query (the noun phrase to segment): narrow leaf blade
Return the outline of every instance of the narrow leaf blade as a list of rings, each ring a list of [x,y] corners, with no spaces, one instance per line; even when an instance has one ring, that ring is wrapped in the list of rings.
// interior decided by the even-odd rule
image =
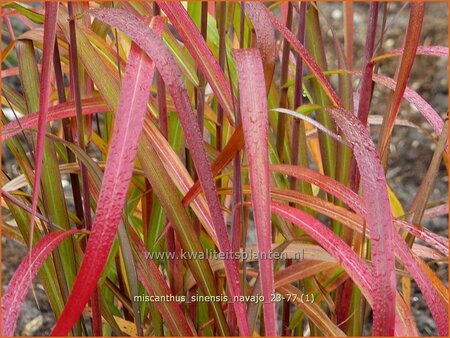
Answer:
[[[142,129],[150,87],[153,76],[154,65],[138,47],[133,45],[130,54],[124,77],[113,135],[99,199],[92,232],[89,239],[83,261],[72,291],[65,308],[52,333],[55,336],[67,334],[82,312],[96,286],[105,264],[117,230],[131,177],[140,134]]]
[[[261,56],[258,49],[250,49],[246,50],[234,50],[233,55],[236,61],[239,77],[240,108],[246,148],[250,169],[250,181],[251,185],[254,216],[258,246],[258,250],[260,254],[259,260],[262,291],[264,298],[268,300],[274,293],[274,281],[272,260],[269,256],[271,250],[272,236],[270,209],[270,191],[268,149],[268,111],[266,97],[266,89],[264,85],[264,71]],[[264,321],[267,335],[274,337],[277,333],[277,327],[275,307],[275,303],[266,301],[263,305],[264,309]]]
[[[50,93],[51,89],[50,82],[51,69],[56,35],[56,26],[58,14],[58,2],[52,3],[45,3],[44,37],[42,63],[42,72],[40,82],[38,131],[35,155],[36,159],[35,166],[35,174],[33,187],[31,224],[30,225],[31,232],[30,237],[30,244],[33,237],[33,233],[37,204],[39,195],[40,185],[43,163],[45,135]]]
[[[67,237],[81,232],[81,230],[70,230],[68,231],[62,231],[54,232],[46,236],[40,241],[36,245],[31,252],[31,257],[25,257],[15,272],[2,299],[2,336],[12,336],[14,332],[22,304],[26,296],[32,281],[47,258],[58,245]]]

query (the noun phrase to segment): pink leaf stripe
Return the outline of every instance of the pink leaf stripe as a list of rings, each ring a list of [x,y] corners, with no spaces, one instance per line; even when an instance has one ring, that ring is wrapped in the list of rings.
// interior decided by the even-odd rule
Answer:
[[[374,302],[373,306],[374,318],[373,335],[394,335],[395,305],[394,299],[396,290],[395,263],[393,240],[394,229],[387,189],[387,185],[381,164],[368,130],[361,123],[354,115],[341,108],[332,108],[327,109],[346,136],[352,147],[361,175],[361,184],[364,194],[365,205],[368,206],[366,219],[372,235],[372,260],[374,268],[373,273],[373,281],[376,286],[374,290]]]
[[[82,263],[71,294],[63,311],[52,333],[53,336],[61,336],[67,334],[82,312],[96,286],[105,264],[118,227],[132,174],[139,138],[142,128],[146,111],[146,106],[150,92],[150,87],[153,77],[154,65],[149,59],[136,45],[132,45],[123,81],[112,139],[94,221],[93,230],[90,236]]]
[[[44,33],[43,44],[42,69],[40,83],[39,110],[38,129],[35,156],[35,175],[33,184],[32,209],[30,224],[30,233],[29,246],[31,249],[35,221],[35,217],[40,187],[40,183],[42,171],[45,135],[50,93],[51,73],[52,62],[56,35],[56,29],[58,13],[58,2],[45,2],[45,9]],[[32,251],[30,248],[30,256]]]
[[[206,153],[203,144],[202,134],[188,96],[179,70],[172,55],[158,36],[133,14],[122,10],[98,9],[90,12],[93,16],[121,30],[125,33],[151,57],[162,77],[173,100],[178,113],[197,172],[205,194],[217,236],[219,251],[224,252],[231,252],[231,247],[215,185]],[[231,260],[225,260],[224,264],[231,297],[241,296],[240,281],[236,262]],[[241,335],[250,335],[244,304],[240,302],[233,302]]]
[[[268,112],[263,67],[259,50],[254,49],[232,51],[235,59],[238,72],[240,105],[245,143],[249,164],[249,171],[258,248],[260,255],[259,260],[261,285],[263,297],[268,301],[274,293],[273,263],[269,256],[272,240],[270,201],[269,163],[268,156]],[[267,301],[263,304],[264,314],[264,320],[267,336],[277,336],[277,328],[275,303]]]
[[[56,247],[67,237],[82,232],[82,230],[58,231],[47,235],[38,242],[31,252],[31,259],[26,256],[18,267],[13,276],[2,299],[2,336],[10,336],[14,335],[16,324],[22,304],[27,294],[32,281],[47,258]]]
[[[331,101],[335,106],[342,107],[342,102],[323,73],[310,54],[298,40],[295,35],[282,24],[273,13],[270,12],[263,3],[253,2],[249,2],[245,4],[246,8],[249,7],[254,11],[259,13],[265,22],[271,22],[274,27],[279,30],[283,37],[290,43],[292,47],[300,56],[315,76],[329,97]]]
[[[210,84],[220,104],[224,110],[231,124],[234,125],[235,118],[233,111],[233,99],[230,86],[223,71],[195,25],[182,5],[178,2],[157,1],[159,5],[166,14],[182,38],[184,43],[194,58]]]
[[[3,132],[0,139],[3,141],[12,137],[27,129],[30,129],[36,126],[39,117],[39,113],[31,113],[15,121],[13,121],[3,126]],[[49,122],[60,119],[75,116],[75,110],[74,101],[64,103],[49,107],[48,110],[47,122]],[[86,115],[109,111],[108,107],[101,98],[82,99],[83,114]]]

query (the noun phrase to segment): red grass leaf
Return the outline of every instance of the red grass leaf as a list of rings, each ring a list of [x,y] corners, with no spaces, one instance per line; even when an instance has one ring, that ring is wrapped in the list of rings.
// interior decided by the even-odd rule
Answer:
[[[264,79],[265,77],[266,90],[269,91],[274,72],[276,53],[277,49],[274,28],[268,25],[264,13],[257,9],[259,8],[251,3],[245,3],[245,11],[251,20],[256,34],[257,46],[261,55],[264,67]]]
[[[430,104],[423,99],[419,94],[410,88],[406,87],[403,94],[403,98],[415,106],[425,119],[429,122],[435,133],[439,136],[444,126],[443,120]],[[396,81],[386,76],[378,74],[373,74],[373,81],[386,87],[394,91],[397,86]]]
[[[39,113],[31,113],[18,120],[9,123],[3,126],[3,131],[0,139],[3,141],[12,137],[20,133],[24,130],[34,128],[38,122]],[[49,107],[48,110],[47,123],[56,120],[75,116],[75,109],[74,102],[70,101]],[[89,98],[82,100],[83,114],[88,115],[110,110],[101,98]]]
[[[442,46],[418,46],[416,51],[416,55],[435,56],[440,57],[444,57],[448,56],[448,47]],[[371,62],[375,62],[394,56],[401,56],[404,52],[404,48],[397,48],[385,54],[375,57],[371,60]]]
[[[366,40],[364,51],[364,62],[363,75],[361,81],[359,105],[357,114],[359,119],[363,125],[367,125],[367,121],[369,113],[373,84],[372,80],[373,72],[373,63],[370,62],[374,50],[379,6],[379,2],[371,2],[368,16],[368,20]],[[357,184],[357,182],[353,182],[353,184]]]
[[[224,252],[231,252],[231,247],[221,209],[220,203],[208,160],[203,144],[202,134],[188,96],[179,70],[172,55],[161,40],[141,21],[131,13],[121,10],[104,9],[91,10],[92,15],[113,26],[123,31],[151,57],[165,82],[168,90],[172,97],[179,116],[199,179],[202,185],[209,208],[217,236],[219,251]],[[240,281],[236,262],[231,260],[224,260],[225,270],[232,298],[241,295]],[[233,304],[237,317],[239,327],[241,335],[250,335],[244,304],[240,302],[234,302]]]
[[[233,55],[235,59],[238,72],[240,105],[245,143],[249,164],[249,171],[252,194],[254,220],[259,253],[265,255],[265,258],[259,257],[260,275],[262,294],[267,301],[263,304],[265,329],[268,336],[275,336],[277,332],[277,327],[275,307],[275,303],[268,301],[274,293],[273,263],[269,257],[271,249],[272,237],[270,209],[270,191],[268,149],[268,113],[263,67],[259,50],[255,49],[233,50]]]
[[[441,252],[448,257],[449,252],[448,245],[448,239],[442,236],[436,234],[427,229],[428,228],[418,226],[410,223],[403,220],[395,220],[395,225],[401,228],[406,230],[413,235],[418,238],[424,241],[428,244],[432,245],[432,247]]]
[[[161,133],[157,127],[149,121],[145,121],[143,133],[149,139],[162,161],[166,164],[166,168],[174,183],[181,192],[186,192],[192,184],[192,178],[178,156],[171,147],[166,138]],[[214,229],[210,214],[203,196],[198,197],[193,199],[191,207],[196,213],[197,216],[212,239],[217,243],[217,236]],[[199,191],[201,188],[199,182]]]
[[[426,210],[424,214],[423,220],[426,220],[441,216],[448,215],[449,210],[449,206],[448,203],[446,203],[431,208]]]
[[[444,57],[448,56],[448,47],[442,46],[418,46],[416,51],[416,55],[436,56],[440,57]],[[396,54],[396,53],[401,54],[405,53],[403,48],[399,48],[392,51],[391,53]]]
[[[45,138],[49,99],[51,88],[51,71],[56,35],[56,29],[58,13],[58,2],[47,2],[45,5],[45,13],[43,46],[42,65],[42,69],[40,83],[39,110],[38,129],[35,156],[35,175],[33,185],[32,207],[32,211],[30,223],[30,248],[32,243],[33,233],[35,221],[35,217],[40,187],[40,183],[42,171]],[[32,250],[30,249],[30,256]]]
[[[14,335],[16,324],[22,304],[27,294],[32,281],[47,258],[56,247],[68,236],[82,232],[82,230],[71,230],[67,231],[62,231],[54,232],[46,236],[39,241],[33,249],[31,253],[31,260],[27,255],[23,260],[15,272],[2,299],[2,336],[10,336]]]
[[[395,266],[393,239],[394,230],[387,190],[387,185],[383,169],[368,130],[354,115],[341,108],[329,108],[328,110],[344,133],[351,145],[361,176],[361,185],[363,189],[365,205],[368,206],[366,219],[372,235],[372,245],[373,281],[376,286],[374,290],[374,302],[373,306],[374,316],[373,335],[393,335],[395,319],[395,302],[391,301],[395,298],[396,287]]]
[[[329,193],[338,198],[346,204],[358,214],[365,216],[365,203],[357,194],[341,183],[329,177],[308,168],[290,165],[278,164],[271,165],[271,170],[287,175],[292,176],[310,183]]]
[[[445,319],[446,307],[440,300],[437,292],[415,260],[413,255],[400,235],[393,230],[391,213],[386,188],[387,184],[379,160],[367,129],[351,114],[341,109],[328,109],[339,126],[343,130],[352,146],[361,174],[361,182],[365,197],[366,210],[365,214],[371,234],[373,254],[372,259],[374,266],[374,278],[384,279],[386,290],[380,294],[382,310],[386,311],[385,304],[390,298],[382,298],[388,292],[395,293],[395,271],[393,267],[394,258],[392,250],[394,246],[399,259],[405,264],[408,271],[417,283],[427,301],[440,333],[447,335],[448,327]],[[374,317],[377,313],[374,307]],[[435,241],[435,237],[428,238]],[[378,274],[375,270],[379,267]],[[374,330],[376,329],[374,319]],[[381,281],[376,283],[380,285]]]
[[[194,23],[190,18],[183,6],[178,2],[172,2],[158,1],[158,4],[168,17],[178,33],[182,38],[184,43],[193,57],[194,57],[198,65],[210,84],[220,104],[224,110],[231,124],[234,125],[233,100],[230,86],[223,71]]]
[[[306,232],[336,259],[360,288],[369,303],[373,303],[374,284],[371,277],[372,272],[370,267],[340,238],[319,221],[303,211],[275,202],[271,202],[272,212],[295,224],[300,228]]]
[[[401,262],[403,263],[410,274],[415,280],[428,304],[430,310],[436,323],[439,335],[444,336],[448,336],[448,307],[439,295],[432,282],[428,278],[425,272],[418,264],[417,259],[413,254],[406,243],[398,233],[394,233],[394,238],[396,246],[396,252]]]
[[[132,174],[134,161],[146,111],[146,106],[150,92],[150,87],[153,76],[154,66],[149,59],[136,45],[132,45],[126,69],[122,86],[111,145],[109,150],[107,163],[101,189],[92,231],[80,269],[71,294],[63,311],[52,333],[53,336],[66,335],[82,312],[96,286],[105,264],[118,227]]]
[[[382,158],[384,157],[385,151],[393,128],[400,104],[404,94],[411,69],[413,65],[419,41],[424,14],[425,6],[425,2],[412,2],[407,32],[405,39],[405,44],[398,70],[398,77],[395,89],[389,103],[388,109],[385,116],[387,123],[382,125],[380,136],[379,150]]]

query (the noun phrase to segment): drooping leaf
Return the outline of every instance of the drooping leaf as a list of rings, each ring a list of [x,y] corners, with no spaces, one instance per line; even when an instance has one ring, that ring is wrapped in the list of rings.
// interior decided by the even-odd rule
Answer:
[[[370,278],[371,274],[371,268],[358,257],[347,244],[329,229],[317,220],[308,214],[300,210],[275,202],[271,202],[272,212],[292,222],[303,229],[306,232],[332,255],[337,259],[338,263],[342,265],[350,276],[356,282],[367,299],[371,302],[373,299],[374,288]]]
[[[150,87],[153,75],[154,65],[142,51],[135,44],[131,50],[124,76],[123,84],[119,100],[119,105],[105,172],[91,235],[90,235],[85,254],[72,292],[64,310],[52,333],[55,336],[67,334],[82,312],[96,286],[101,274],[113,242],[122,213],[122,209],[127,195],[128,187],[130,181],[139,139],[146,111],[146,105],[150,92]]]
[[[428,122],[436,133],[439,136],[445,123],[433,107],[426,101],[416,92],[410,88],[406,87],[402,97],[405,100],[409,102],[416,107],[416,108]],[[373,81],[386,87],[394,91],[397,86],[396,81],[390,78],[383,75],[377,74],[373,74]]]
[[[3,141],[16,135],[26,129],[30,129],[36,126],[39,117],[39,113],[31,113],[20,119],[9,123],[3,126],[3,130],[1,138]],[[48,108],[47,122],[74,116],[75,109],[73,100],[68,102],[62,103]],[[108,106],[104,104],[101,98],[82,99],[83,114],[93,114],[106,111],[108,110]]]
[[[339,183],[327,177],[306,168],[301,168],[285,165],[273,165],[272,169],[285,174],[294,175],[299,178],[307,181],[336,196],[363,217],[367,217],[367,210],[365,206],[367,202],[363,200],[351,190]],[[399,234],[394,231],[393,240],[396,254],[400,261],[404,262],[407,270],[416,281],[421,289],[437,323],[440,331],[445,332],[445,326],[443,322],[441,314],[446,312],[445,305],[435,300],[439,299],[436,289],[432,285],[430,281],[426,282],[427,278],[423,271],[419,268],[406,244]],[[449,252],[446,247],[448,242],[425,229],[421,230],[414,226],[404,221],[397,220],[393,223],[408,231],[433,245],[444,253]],[[370,229],[367,234],[371,236]]]
[[[280,108],[272,109],[272,111],[275,111],[281,113],[290,115],[303,120],[309,123],[310,124],[336,140],[341,143],[347,145],[346,141],[339,135],[331,131],[321,124],[315,120],[305,115],[299,113],[295,111],[288,109]]]
[[[252,192],[253,210],[259,252],[261,256],[259,260],[260,276],[263,297],[268,300],[274,292],[273,265],[270,256],[272,237],[269,188],[270,190],[268,150],[268,111],[266,97],[266,89],[264,85],[264,73],[261,56],[258,49],[248,49],[246,50],[234,50],[233,55],[236,61],[238,71],[240,106],[245,143],[250,168],[249,172]],[[263,303],[266,334],[274,337],[277,333],[275,305],[272,301]]]
[[[276,48],[275,33],[273,27],[267,24],[267,23],[264,13],[259,10],[250,3],[247,3],[244,8],[251,20],[255,31],[257,42],[257,46],[260,52],[263,63],[264,75],[267,93],[269,92],[275,66]]]
[[[57,231],[45,236],[41,241],[34,246],[31,252],[31,257],[26,256],[21,263],[15,272],[2,299],[2,336],[12,336],[14,333],[22,304],[27,294],[33,279],[46,259],[58,245],[67,237],[76,234],[83,232],[80,230],[69,230],[67,231]]]
[[[422,55],[431,56],[444,57],[448,56],[448,47],[442,46],[418,46],[416,51],[416,55]],[[404,48],[397,48],[383,55],[382,55],[372,58],[371,62],[375,63],[389,58],[400,56],[404,53]]]
[[[396,251],[400,259],[403,263],[412,277],[416,282],[424,296],[435,321],[437,329],[440,335],[444,336],[448,336],[449,331],[448,322],[448,297],[447,299],[447,303],[444,302],[442,297],[440,297],[438,290],[431,280],[428,277],[426,271],[419,265],[424,263],[420,261],[417,261],[406,243],[398,233],[394,233],[395,235]]]
[[[376,287],[373,286],[373,279],[370,277],[372,273],[372,269],[366,264],[356,254],[343,240],[338,237],[329,229],[308,214],[300,210],[271,201],[272,212],[292,222],[304,230],[331,254],[336,258],[339,263],[343,266],[348,274],[358,286],[372,308],[374,304],[374,297],[376,293]],[[405,308],[401,306],[396,306],[399,313],[399,317],[394,314],[395,328],[395,335],[404,335],[411,328],[405,325],[406,321],[401,318],[409,318]]]
[[[387,185],[383,169],[380,162],[369,132],[354,115],[340,108],[330,108],[328,110],[344,133],[351,145],[361,176],[361,185],[363,190],[365,203],[368,207],[366,219],[372,234],[372,261],[374,266],[373,277],[376,282],[373,307],[374,313],[373,335],[393,335],[395,318],[395,302],[391,302],[395,295],[395,263],[393,240],[393,223],[387,190]]]

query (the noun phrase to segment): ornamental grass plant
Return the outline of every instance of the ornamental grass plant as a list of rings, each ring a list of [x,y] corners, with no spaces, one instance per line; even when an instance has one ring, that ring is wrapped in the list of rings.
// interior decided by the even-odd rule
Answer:
[[[439,69],[447,71],[448,45],[433,43],[423,32],[435,4],[422,2],[400,3],[243,2],[109,1],[27,3],[2,1],[2,212],[2,244],[13,240],[28,250],[2,292],[2,336],[14,336],[24,300],[38,277],[56,319],[50,334],[58,336],[278,336],[417,336],[423,333],[413,303],[417,293],[424,300],[423,311],[439,336],[448,336],[448,234],[429,227],[430,220],[448,218],[448,189],[436,199],[433,187],[448,181],[448,137],[447,112],[426,99],[412,80]],[[408,154],[396,154],[400,130],[411,129],[432,151],[423,164],[424,172],[408,172],[418,183],[407,199],[394,179],[404,174]],[[418,61],[426,59],[430,68],[417,67]],[[420,141],[413,139],[408,147],[412,152]]]

